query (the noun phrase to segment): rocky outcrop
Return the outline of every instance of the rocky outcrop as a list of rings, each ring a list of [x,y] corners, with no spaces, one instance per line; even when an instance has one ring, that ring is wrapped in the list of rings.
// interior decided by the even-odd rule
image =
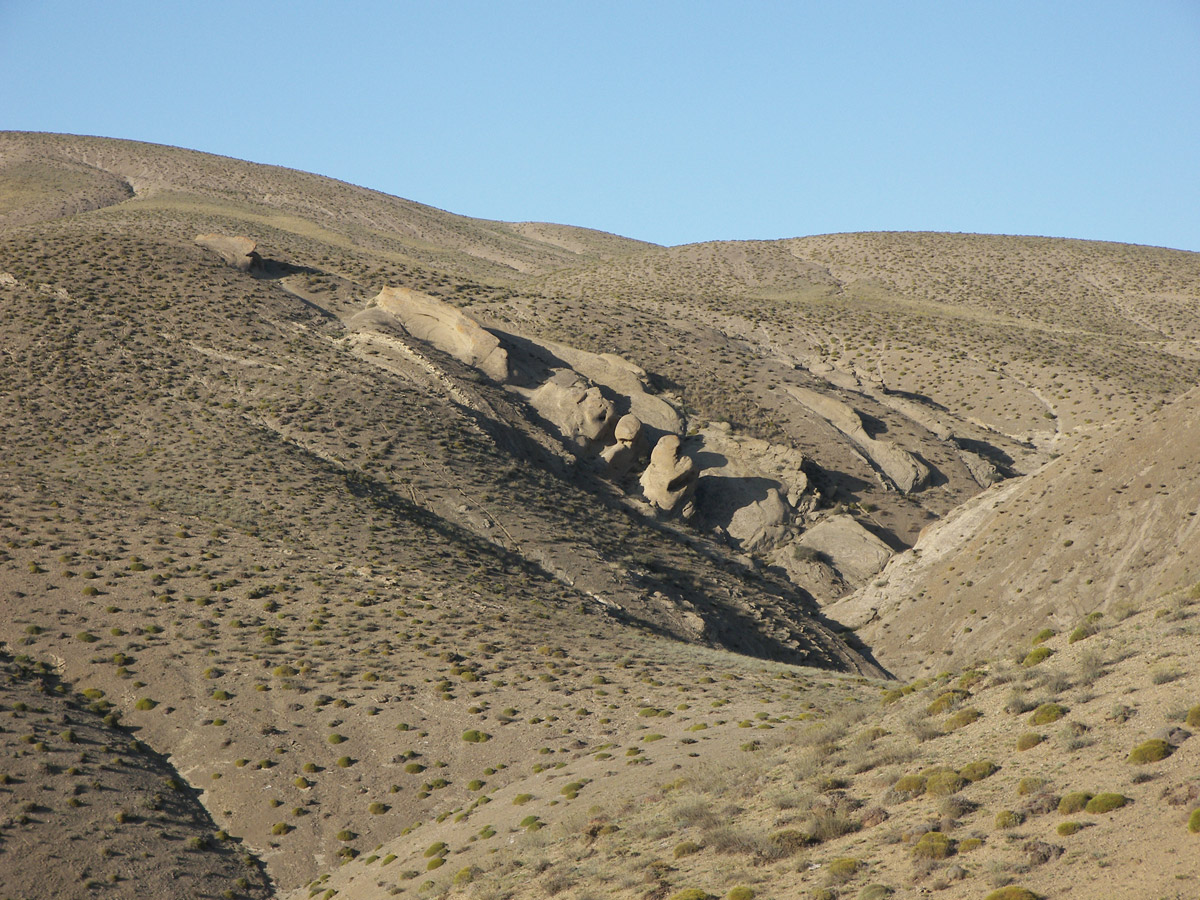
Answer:
[[[791,539],[816,500],[815,494],[810,491],[802,454],[792,448],[736,432],[729,423],[711,423],[686,442],[686,451],[696,459],[699,472],[696,499],[697,512],[708,526],[745,552],[767,552]]]
[[[891,549],[850,515],[842,514],[825,519],[808,529],[796,543],[817,553],[841,575],[848,585],[856,587],[865,583],[869,578],[882,570],[894,553]]]
[[[677,514],[684,518],[690,518],[695,510],[692,500],[696,485],[697,472],[694,460],[680,452],[680,440],[677,435],[669,434],[659,439],[651,454],[650,462],[640,480],[644,496],[655,508],[669,515]]]
[[[428,295],[408,288],[384,287],[374,299],[375,305],[393,316],[407,333],[468,365],[478,369],[495,381],[504,382],[509,377],[508,357],[498,338],[453,306]]]
[[[790,396],[812,412],[824,419],[857,446],[877,470],[901,492],[910,493],[919,490],[927,485],[931,474],[930,469],[913,455],[889,442],[872,438],[865,430],[859,413],[847,404],[833,398],[799,386],[789,385],[785,388]]]
[[[641,422],[634,414],[630,413],[621,417],[617,422],[613,434],[614,442],[601,450],[600,457],[607,465],[609,475],[614,478],[620,478],[627,474],[645,454],[648,445]]]
[[[227,264],[245,273],[261,266],[262,261],[256,250],[256,242],[247,236],[229,236],[210,233],[199,235],[194,239],[196,244],[218,255]]]
[[[607,444],[612,435],[617,418],[612,402],[605,398],[599,389],[572,369],[559,369],[544,383],[528,394],[528,401],[537,413],[556,427],[565,441],[580,450],[592,449],[599,444]]]

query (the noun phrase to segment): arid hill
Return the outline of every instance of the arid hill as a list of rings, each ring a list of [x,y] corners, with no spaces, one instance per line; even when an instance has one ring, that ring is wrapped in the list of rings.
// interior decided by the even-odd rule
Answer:
[[[0,133],[0,583],[5,765],[0,766],[0,893],[37,897],[41,869],[55,868],[54,896],[643,897],[977,896],[1022,884],[1043,896],[1161,896],[1188,879],[1189,815],[1200,799],[1185,731],[1199,726],[1194,610],[1199,594],[1200,256],[1172,250],[1042,238],[929,234],[866,234],[660,247],[570,226],[474,220],[314,175],[160,146],[59,135]],[[1125,801],[1063,830],[1058,802],[1083,790]],[[1157,760],[1123,762],[1148,739]]]

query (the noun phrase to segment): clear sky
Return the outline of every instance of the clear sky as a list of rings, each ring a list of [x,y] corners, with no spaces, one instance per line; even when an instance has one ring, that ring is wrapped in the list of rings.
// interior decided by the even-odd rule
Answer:
[[[426,2],[222,0],[0,0],[0,129],[70,132],[153,141],[320,173],[471,216],[583,225],[663,244],[869,230],[925,230],[1037,234],[1152,244],[1200,251],[1200,0],[822,0],[818,2],[730,2],[430,0]]]

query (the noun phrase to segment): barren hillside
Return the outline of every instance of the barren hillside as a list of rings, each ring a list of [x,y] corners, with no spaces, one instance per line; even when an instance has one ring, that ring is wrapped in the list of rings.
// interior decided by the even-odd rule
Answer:
[[[170,148],[96,138],[0,133],[0,591],[8,772],[1,772],[0,885],[7,896],[38,896],[38,869],[56,859],[55,896],[314,896],[643,897],[976,896],[1019,881],[1043,896],[1106,896],[1100,867],[1189,850],[1186,817],[1200,799],[1181,736],[1148,769],[1115,762],[1133,741],[1186,719],[1197,689],[1192,612],[1200,570],[1197,514],[1200,257],[1176,251],[1039,238],[919,234],[860,234],[663,248],[571,226],[474,220],[313,175]],[[1062,842],[1043,794],[1118,789],[1129,804]],[[1043,748],[1012,759],[1026,701],[1076,712]],[[1124,881],[1127,896],[1160,896],[1188,874],[1167,862]],[[954,790],[900,791],[901,775],[929,780],[939,773]],[[175,868],[170,887],[149,864],[167,855]]]

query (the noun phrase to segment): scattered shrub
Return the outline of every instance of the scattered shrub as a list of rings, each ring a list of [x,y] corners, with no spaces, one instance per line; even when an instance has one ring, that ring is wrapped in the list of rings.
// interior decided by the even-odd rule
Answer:
[[[1200,808],[1197,808],[1190,814],[1187,827],[1189,832],[1194,833],[1200,833]]]
[[[157,702],[152,699],[144,696],[135,703],[135,709],[142,711],[148,711],[153,709],[158,705]]]
[[[480,743],[485,742],[491,739],[491,735],[472,728],[462,734],[462,740],[471,743]]]
[[[944,797],[955,793],[962,789],[967,783],[967,779],[958,773],[950,769],[944,769],[929,774],[926,780],[926,792],[933,796]]]
[[[1058,807],[1059,814],[1069,814],[1083,811],[1089,801],[1091,801],[1094,795],[1088,792],[1069,792],[1061,798]]]
[[[1030,717],[1029,724],[1037,726],[1048,724],[1057,721],[1065,716],[1069,710],[1060,704],[1051,702],[1043,704],[1036,709]]]
[[[1135,747],[1128,756],[1127,762],[1133,764],[1146,764],[1163,760],[1172,753],[1172,748],[1165,739],[1150,739]]]
[[[1044,642],[1054,636],[1056,632],[1050,628],[1044,628],[1033,637],[1031,643],[1035,646]]]
[[[943,724],[943,730],[947,732],[953,731],[972,723],[979,719],[983,715],[980,711],[974,708],[965,708],[960,710],[945,720]]]
[[[696,888],[688,888],[677,892],[671,896],[670,900],[710,900],[711,896],[706,891]]]
[[[698,852],[702,849],[700,844],[693,841],[684,841],[675,846],[673,853],[674,859],[679,859]]]
[[[959,774],[969,783],[975,783],[988,777],[1000,769],[995,763],[990,760],[979,760],[965,766],[959,770]]]
[[[912,854],[916,859],[933,860],[939,860],[947,858],[955,851],[952,840],[942,832],[930,831],[922,835],[912,849]]]
[[[1009,810],[1002,810],[996,814],[994,823],[996,828],[1001,829],[1009,829],[1014,828],[1021,824],[1023,820],[1023,816],[1019,813]]]
[[[1070,836],[1078,832],[1084,827],[1081,823],[1074,821],[1067,821],[1059,824],[1056,829],[1056,833],[1061,836]]]
[[[1033,892],[1023,887],[1010,885],[999,889],[987,894],[984,900],[1040,900],[1039,896]]]
[[[918,775],[903,775],[893,786],[893,790],[898,793],[908,794],[912,797],[918,796],[924,793],[926,789],[926,780],[924,776]]]
[[[1016,749],[1019,751],[1024,751],[1032,748],[1042,743],[1045,739],[1043,735],[1036,732],[1026,732],[1019,736],[1016,743]]]
[[[928,705],[926,712],[931,715],[935,715],[947,712],[963,700],[971,695],[965,690],[954,689],[946,692],[940,695]]]
[[[1022,661],[1022,666],[1029,667],[1035,666],[1042,662],[1054,653],[1053,649],[1045,646],[1039,646],[1029,652]]]
[[[729,891],[725,900],[754,900],[756,894],[752,888],[745,886],[736,886]]]
[[[1032,776],[1022,777],[1018,783],[1017,792],[1018,796],[1026,796],[1030,794],[1034,794],[1042,790],[1046,785],[1045,779]]]
[[[843,883],[849,880],[858,872],[862,865],[861,861],[853,857],[843,857],[832,860],[827,866],[827,876],[831,882]]]
[[[1105,792],[1094,796],[1085,806],[1085,812],[1092,814],[1102,814],[1126,806],[1127,798],[1118,793]]]

